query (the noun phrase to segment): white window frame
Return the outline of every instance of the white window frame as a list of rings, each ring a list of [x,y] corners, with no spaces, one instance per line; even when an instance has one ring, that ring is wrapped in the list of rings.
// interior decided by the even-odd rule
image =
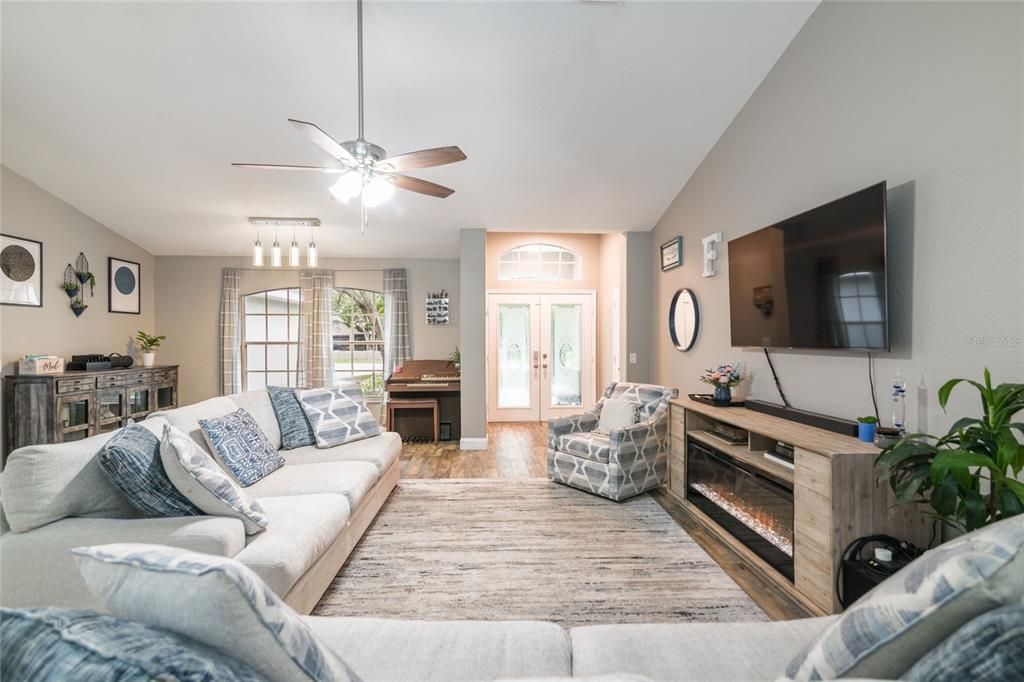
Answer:
[[[531,281],[538,282],[581,281],[583,277],[583,260],[580,254],[559,245],[537,242],[517,246],[502,253],[498,259],[498,281]],[[557,265],[555,274],[544,274],[545,265]],[[545,259],[541,254],[558,254],[554,259]],[[566,267],[571,268],[571,276],[564,276]]]
[[[249,387],[249,373],[263,374],[264,385],[275,385],[298,386],[298,328],[301,323],[301,290],[297,287],[285,287],[245,293],[241,296],[242,336],[241,350],[242,370],[242,391],[255,390]],[[288,292],[286,309],[284,313],[268,313],[267,298],[268,294],[279,291]],[[286,370],[268,369],[269,347],[286,347]],[[270,317],[285,317],[286,341],[269,341]],[[264,332],[262,341],[246,339],[249,317],[263,317]],[[263,347],[264,360],[262,369],[252,369],[248,367],[250,347]],[[264,309],[262,313],[249,313],[246,308],[246,300],[251,297],[260,295],[264,296]],[[286,380],[283,384],[276,381],[272,383],[268,380],[268,373],[279,373],[286,372]],[[298,305],[294,313],[291,309],[291,292],[295,292]],[[293,339],[293,326],[290,318],[296,318],[295,330]]]

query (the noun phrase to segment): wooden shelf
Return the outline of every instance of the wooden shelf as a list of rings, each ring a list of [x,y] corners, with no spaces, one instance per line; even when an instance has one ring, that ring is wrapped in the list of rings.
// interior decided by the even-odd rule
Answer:
[[[749,444],[731,444],[707,431],[687,430],[687,436],[710,447],[724,453],[737,460],[770,475],[781,479],[792,485],[794,479],[794,470],[767,459],[761,453],[756,451],[752,452],[749,448]]]

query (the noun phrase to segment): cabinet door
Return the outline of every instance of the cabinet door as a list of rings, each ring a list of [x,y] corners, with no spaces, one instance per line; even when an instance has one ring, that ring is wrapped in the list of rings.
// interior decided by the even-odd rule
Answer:
[[[152,408],[153,389],[149,384],[132,386],[126,389],[126,396],[128,416],[136,419],[140,419],[148,415]]]
[[[94,416],[95,404],[95,393],[87,393],[71,394],[59,396],[57,400],[57,430],[59,442],[69,442],[84,439],[96,433]]]
[[[177,407],[177,389],[175,383],[167,383],[154,386],[154,410],[163,410]]]

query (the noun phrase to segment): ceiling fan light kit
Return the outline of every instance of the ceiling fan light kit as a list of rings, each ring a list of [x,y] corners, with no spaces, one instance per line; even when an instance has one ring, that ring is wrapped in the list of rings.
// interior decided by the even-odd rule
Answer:
[[[338,165],[334,167],[279,164],[236,163],[231,165],[242,167],[279,170],[312,171],[328,174],[340,174],[340,178],[329,187],[330,194],[345,204],[359,196],[361,228],[365,234],[367,220],[367,209],[381,205],[393,195],[396,187],[438,198],[445,198],[454,193],[453,189],[431,182],[402,174],[406,171],[439,166],[466,160],[466,155],[456,146],[442,147],[411,152],[389,158],[382,147],[366,140],[364,134],[363,75],[363,43],[362,0],[357,0],[357,72],[358,94],[358,136],[354,141],[338,142],[315,124],[295,119],[288,119],[293,126],[334,159]],[[312,258],[315,262],[315,247],[311,243]]]

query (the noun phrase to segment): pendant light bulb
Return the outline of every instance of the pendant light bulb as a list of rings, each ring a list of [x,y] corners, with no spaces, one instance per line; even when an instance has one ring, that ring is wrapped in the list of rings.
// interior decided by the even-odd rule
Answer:
[[[254,267],[263,267],[264,261],[263,248],[259,238],[259,233],[257,233],[257,239],[254,245],[252,263]]]
[[[350,200],[359,195],[363,188],[363,176],[358,172],[353,171],[342,174],[338,181],[329,190],[335,198],[347,204]]]
[[[281,249],[278,240],[277,234],[275,231],[275,241],[271,250],[271,267],[282,267]]]
[[[376,207],[383,203],[393,195],[395,191],[394,185],[382,177],[378,176],[372,178],[366,185],[363,191],[363,200],[366,206],[370,208]]]
[[[314,268],[318,266],[318,254],[316,245],[314,241],[311,241],[307,252],[307,263],[308,267]]]
[[[300,254],[298,245],[295,239],[295,235],[293,230],[293,240],[289,249],[289,265],[292,267],[298,267],[300,264]]]

